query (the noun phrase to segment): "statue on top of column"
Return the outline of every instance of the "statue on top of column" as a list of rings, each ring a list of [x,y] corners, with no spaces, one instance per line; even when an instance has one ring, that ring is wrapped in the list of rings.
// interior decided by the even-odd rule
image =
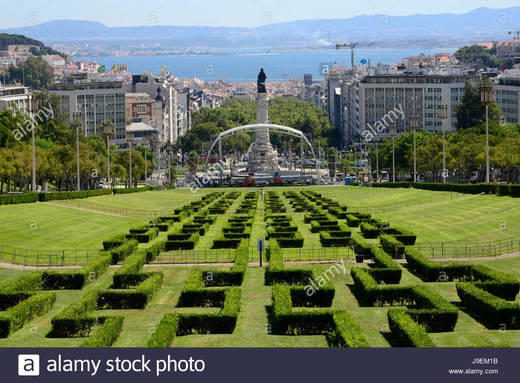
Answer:
[[[263,68],[261,68],[261,70],[258,76],[257,87],[258,85],[258,93],[266,93],[266,91],[265,82],[267,77],[265,73]]]

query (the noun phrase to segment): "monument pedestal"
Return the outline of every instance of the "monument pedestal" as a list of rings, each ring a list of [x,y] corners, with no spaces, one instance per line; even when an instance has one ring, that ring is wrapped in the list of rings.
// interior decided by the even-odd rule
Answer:
[[[279,168],[276,150],[271,146],[268,127],[257,130],[255,140],[248,150],[248,162],[247,171],[251,173],[267,172],[271,173],[279,171]],[[268,124],[268,102],[266,93],[258,93],[256,100],[257,108],[257,124]]]

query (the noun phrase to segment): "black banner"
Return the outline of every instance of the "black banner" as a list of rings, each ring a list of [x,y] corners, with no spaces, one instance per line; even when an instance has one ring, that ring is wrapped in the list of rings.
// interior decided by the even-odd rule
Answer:
[[[120,348],[100,349],[17,348],[9,349],[0,349],[0,361],[2,372],[0,382],[119,382],[207,382],[209,378],[219,382],[238,382],[242,383],[263,382],[321,382],[328,380],[343,382],[477,382],[519,382],[518,364],[519,349],[481,349],[477,348],[459,349],[411,349],[405,348],[383,349],[161,349]]]

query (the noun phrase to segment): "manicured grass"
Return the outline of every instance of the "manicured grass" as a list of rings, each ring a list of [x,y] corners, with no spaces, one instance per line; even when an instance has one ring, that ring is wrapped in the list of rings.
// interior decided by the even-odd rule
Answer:
[[[419,242],[463,241],[470,242],[488,241],[509,238],[518,238],[520,234],[520,200],[510,197],[504,197],[493,195],[471,196],[469,198],[457,201],[451,201],[443,203],[384,214],[375,214],[375,216],[389,220],[393,226],[401,226],[410,230],[417,234]]]
[[[173,189],[175,190],[155,191],[151,191],[136,193],[101,196],[88,198],[81,201],[111,208],[132,209],[147,211],[154,211],[171,212],[176,208],[192,201],[198,200],[204,195],[215,190],[207,189],[197,189],[196,193],[188,189]]]
[[[41,203],[30,203],[32,204],[8,205],[0,206],[0,246],[37,250],[76,249],[101,249],[103,239],[119,233],[127,232],[130,227],[145,223],[148,219],[136,218],[118,217],[45,204]]]

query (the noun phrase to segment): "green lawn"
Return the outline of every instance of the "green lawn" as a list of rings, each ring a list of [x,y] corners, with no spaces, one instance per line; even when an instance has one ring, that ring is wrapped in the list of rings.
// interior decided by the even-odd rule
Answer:
[[[509,238],[518,238],[520,234],[520,199],[490,195],[483,196],[472,196],[464,200],[450,201],[443,203],[384,214],[375,214],[375,216],[387,219],[394,225],[406,228],[416,233],[420,242],[463,241],[469,242],[488,241]]]
[[[207,189],[198,189],[195,193],[188,189],[175,189],[177,190],[151,191],[136,193],[111,195],[92,197],[80,200],[65,201],[69,203],[79,202],[85,204],[91,203],[95,205],[109,208],[130,209],[153,212],[153,211],[170,212],[176,208],[192,201],[198,200],[204,195],[214,190]],[[62,203],[59,200],[55,203]]]
[[[0,247],[13,247],[21,249],[43,250],[48,249],[54,250],[59,249],[101,249],[103,239],[126,231],[133,226],[144,223],[148,219],[120,217],[39,203],[11,205],[0,206]]]

